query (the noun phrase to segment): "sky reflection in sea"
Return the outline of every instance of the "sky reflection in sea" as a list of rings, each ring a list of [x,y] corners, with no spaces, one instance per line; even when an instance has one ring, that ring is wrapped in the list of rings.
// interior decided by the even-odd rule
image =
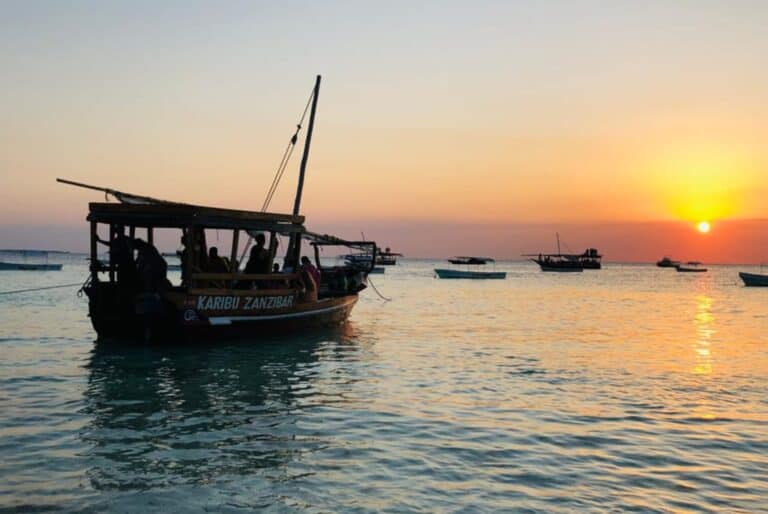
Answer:
[[[569,276],[543,274],[527,263],[499,263],[510,278],[490,283],[442,281],[432,278],[433,261],[410,261],[373,280],[394,301],[385,303],[366,291],[347,326],[306,337],[274,337],[259,344],[240,342],[191,346],[93,343],[84,302],[68,290],[0,300],[0,341],[4,354],[0,370],[0,507],[100,512],[156,510],[283,511],[529,511],[756,512],[764,509],[768,490],[768,421],[765,293],[738,286],[735,267],[715,267],[705,276],[690,277],[650,267],[609,265],[603,271]],[[70,268],[53,277],[12,276],[7,281],[74,282],[85,270]]]

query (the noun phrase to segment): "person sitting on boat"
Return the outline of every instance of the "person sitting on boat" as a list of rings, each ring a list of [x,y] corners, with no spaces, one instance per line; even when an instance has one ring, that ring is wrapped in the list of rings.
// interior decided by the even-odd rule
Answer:
[[[140,239],[134,239],[134,245],[138,253],[136,264],[137,272],[142,282],[143,292],[159,292],[168,288],[170,284],[167,278],[167,264],[165,260],[154,246]]]
[[[195,244],[191,255],[190,257],[189,244],[188,246],[189,235],[183,234],[180,241],[183,247],[181,251],[176,251],[181,263],[181,273],[182,285],[188,285],[189,279],[187,275],[187,259],[191,257],[193,265],[191,265],[192,272],[200,272],[206,269],[207,263],[206,257],[199,242]]]
[[[280,265],[278,263],[274,263],[272,269],[272,274],[276,275],[275,280],[271,280],[267,283],[265,283],[265,287],[269,289],[284,289],[289,287],[288,281],[284,278],[280,277],[281,273],[280,269]]]
[[[246,274],[266,274],[270,272],[272,261],[274,255],[265,246],[265,237],[263,233],[260,233],[255,236],[255,245],[251,248],[249,260],[246,264],[245,271]]]
[[[97,237],[98,241],[109,246],[109,250],[112,260],[116,266],[117,270],[116,274],[119,298],[124,307],[133,307],[133,296],[138,288],[138,275],[136,265],[133,254],[134,250],[131,239],[125,235],[125,228],[117,225],[114,236],[111,241],[104,241]]]
[[[255,237],[255,246],[251,248],[249,259],[244,270],[245,274],[269,274],[271,270],[272,264],[277,248],[277,238],[273,237],[270,249],[265,248],[265,237],[263,233],[258,233]],[[249,283],[250,288],[258,284]]]
[[[307,267],[301,266],[299,269],[299,275],[303,290],[302,301],[307,302],[314,302],[318,300],[318,285],[313,275]]]
[[[218,247],[212,246],[209,250],[209,252],[206,271],[210,273],[229,273],[229,268],[226,262],[223,258],[218,255]]]
[[[320,277],[320,271],[315,267],[307,256],[302,256],[300,260],[301,262],[301,269],[305,270],[311,274],[314,280],[315,284],[319,286],[321,278]]]
[[[207,261],[207,267],[205,271],[209,273],[229,273],[229,268],[225,260],[218,255],[218,248],[214,246],[209,248],[209,253]],[[218,280],[209,282],[209,287],[220,288],[224,288],[225,284],[223,281]]]

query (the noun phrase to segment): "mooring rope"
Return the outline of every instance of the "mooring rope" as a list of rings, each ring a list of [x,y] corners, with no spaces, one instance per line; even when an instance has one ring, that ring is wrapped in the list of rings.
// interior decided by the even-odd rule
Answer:
[[[79,286],[83,285],[80,282],[72,284],[65,284],[53,286],[48,286],[36,288],[24,289],[5,291],[0,292],[0,295],[5,295],[10,294],[30,292],[53,289]]]
[[[375,285],[370,278],[369,276],[368,278],[368,282],[379,297],[385,301],[391,301],[393,300],[382,295],[376,287]]]

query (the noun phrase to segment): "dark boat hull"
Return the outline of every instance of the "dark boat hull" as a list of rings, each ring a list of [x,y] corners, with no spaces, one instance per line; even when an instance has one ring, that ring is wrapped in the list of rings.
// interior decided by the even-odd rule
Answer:
[[[542,260],[533,259],[540,267],[542,271],[547,272],[583,272],[584,268],[578,261],[547,262]]]
[[[743,272],[739,272],[739,276],[747,287],[768,287],[768,275],[762,274],[756,274]]]
[[[254,296],[226,294],[198,295],[175,292],[164,294],[146,294],[124,301],[116,289],[107,284],[86,288],[89,299],[89,312],[93,326],[100,339],[133,339],[171,342],[245,339],[258,341],[263,335],[269,334],[297,332],[342,324],[347,320],[358,299],[357,294],[308,302],[299,302],[291,295]]]
[[[63,264],[51,264],[43,263],[39,264],[21,263],[14,263],[0,262],[0,270],[7,271],[15,270],[24,271],[58,271],[62,269]]]
[[[484,271],[459,270],[449,269],[441,269],[439,268],[434,270],[438,278],[445,279],[506,279],[506,272]]]

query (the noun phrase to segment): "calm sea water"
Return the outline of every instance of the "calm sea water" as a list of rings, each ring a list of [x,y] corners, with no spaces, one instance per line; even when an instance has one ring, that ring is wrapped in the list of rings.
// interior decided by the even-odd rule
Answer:
[[[433,261],[407,261],[372,280],[392,302],[381,301],[372,290],[365,291],[346,327],[309,336],[193,346],[94,343],[85,299],[76,297],[74,288],[0,297],[0,510],[113,512],[194,511],[237,512],[265,509],[277,512],[751,512],[768,511],[768,291],[742,287],[735,268],[713,266],[706,275],[686,275],[649,266],[607,265],[603,271],[578,274],[543,274],[531,263],[498,263],[509,275],[506,281],[441,281],[432,277]],[[77,282],[85,278],[85,266],[70,263],[59,273],[0,272],[0,290]]]

